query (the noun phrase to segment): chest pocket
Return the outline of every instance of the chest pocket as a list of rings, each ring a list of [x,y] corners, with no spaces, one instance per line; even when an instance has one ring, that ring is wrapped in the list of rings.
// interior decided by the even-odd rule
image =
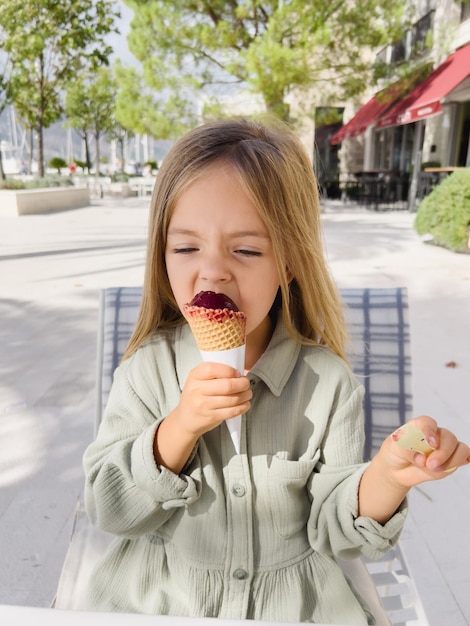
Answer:
[[[311,502],[307,488],[307,483],[315,465],[315,460],[303,461],[290,461],[273,456],[268,472],[268,480],[270,499],[270,507],[273,523],[279,534],[285,538],[290,537],[302,530],[306,525],[310,514]]]

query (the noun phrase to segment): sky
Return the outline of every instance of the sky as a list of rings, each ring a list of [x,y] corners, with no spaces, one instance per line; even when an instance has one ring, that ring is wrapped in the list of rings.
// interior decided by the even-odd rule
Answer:
[[[109,38],[110,45],[112,45],[116,56],[125,64],[138,64],[138,62],[129,50],[127,44],[127,36],[130,30],[130,22],[133,16],[133,11],[120,0],[114,0],[121,14],[121,18],[117,22],[117,26],[120,32],[111,34]]]

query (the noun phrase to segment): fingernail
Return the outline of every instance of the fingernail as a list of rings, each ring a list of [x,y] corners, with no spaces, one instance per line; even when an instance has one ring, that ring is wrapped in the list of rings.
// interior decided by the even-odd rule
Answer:
[[[437,442],[434,436],[430,436],[426,438],[426,439],[428,443],[431,447],[436,448],[437,446]]]
[[[401,429],[402,428],[399,428],[391,434],[391,437],[395,442],[398,441],[400,435]]]
[[[440,466],[440,464],[438,460],[434,459],[430,461],[429,460],[428,467],[433,470],[437,470]]]

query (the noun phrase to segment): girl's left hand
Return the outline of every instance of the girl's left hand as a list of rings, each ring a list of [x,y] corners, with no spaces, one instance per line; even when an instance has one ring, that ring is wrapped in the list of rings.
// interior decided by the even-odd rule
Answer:
[[[447,477],[460,467],[470,463],[470,447],[461,441],[450,431],[444,428],[440,428],[433,418],[426,416],[421,416],[412,420],[401,427],[386,439],[379,454],[387,465],[389,476],[399,485],[408,488],[423,482],[441,479]],[[430,445],[422,449],[425,453],[419,451],[420,444],[412,449],[401,445],[410,445],[406,440],[408,424],[422,432],[426,442]]]

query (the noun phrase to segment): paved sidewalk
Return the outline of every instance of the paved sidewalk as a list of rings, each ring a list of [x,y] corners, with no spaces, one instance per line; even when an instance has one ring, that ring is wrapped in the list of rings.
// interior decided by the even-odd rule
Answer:
[[[0,443],[0,603],[48,607],[53,598],[72,527],[74,508],[83,484],[81,456],[93,433],[96,336],[100,288],[142,283],[149,198],[98,200],[89,207],[69,212],[16,218],[0,217]],[[470,417],[468,398],[470,371],[470,255],[457,255],[422,242],[412,229],[413,216],[406,212],[375,212],[338,203],[324,203],[323,221],[330,264],[339,286],[408,286],[410,304],[415,414],[428,413],[470,442]],[[461,470],[443,482],[421,486],[412,493],[412,511],[403,536],[404,544],[418,527],[426,549],[406,545],[409,562],[432,626],[468,626],[470,622],[468,521],[470,512],[470,468]]]

